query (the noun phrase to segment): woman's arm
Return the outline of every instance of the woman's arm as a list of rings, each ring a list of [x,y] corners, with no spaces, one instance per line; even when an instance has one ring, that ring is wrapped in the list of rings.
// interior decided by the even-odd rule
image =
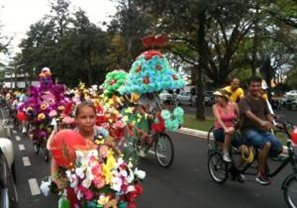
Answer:
[[[56,129],[53,129],[47,141],[46,147],[48,151],[49,149],[50,151],[50,146],[53,138],[57,131]]]
[[[57,187],[60,189],[62,189],[66,187],[66,180],[59,175],[59,168],[54,159],[52,159],[51,162],[51,178],[54,183],[56,183]]]

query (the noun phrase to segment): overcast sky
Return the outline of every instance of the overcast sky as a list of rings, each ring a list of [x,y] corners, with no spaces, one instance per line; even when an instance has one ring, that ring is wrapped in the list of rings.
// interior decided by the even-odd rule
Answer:
[[[50,9],[49,5],[48,0],[0,0],[0,25],[1,23],[0,32],[0,36],[13,37],[11,55],[12,57],[16,52],[20,52],[17,46],[20,42],[22,38],[26,37],[25,35],[28,30],[30,25],[35,23],[47,14],[50,14]],[[116,11],[115,5],[112,1],[108,0],[71,0],[71,8],[76,8],[81,7],[85,11],[91,22],[95,23],[96,25],[101,26],[102,21],[108,21],[111,19],[107,17],[113,15]],[[2,55],[0,58],[0,62],[7,62],[7,56]]]

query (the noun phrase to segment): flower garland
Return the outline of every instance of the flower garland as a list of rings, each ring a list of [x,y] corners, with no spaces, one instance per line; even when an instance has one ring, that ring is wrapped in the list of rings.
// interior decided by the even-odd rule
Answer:
[[[184,110],[180,107],[176,107],[173,112],[173,114],[171,114],[169,110],[162,110],[161,115],[161,116],[164,120],[166,129],[175,131],[175,130],[179,129],[180,125],[184,122]]]

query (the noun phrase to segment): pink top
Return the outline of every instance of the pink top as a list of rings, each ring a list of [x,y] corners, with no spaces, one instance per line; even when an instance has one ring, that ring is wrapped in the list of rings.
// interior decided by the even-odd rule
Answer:
[[[234,121],[236,117],[235,111],[233,103],[229,102],[226,108],[227,109],[223,109],[220,105],[217,105],[217,107],[218,113],[222,121],[225,125],[227,127],[233,127],[234,125]],[[222,128],[222,127],[217,120],[216,118],[215,121],[215,129],[217,129]]]

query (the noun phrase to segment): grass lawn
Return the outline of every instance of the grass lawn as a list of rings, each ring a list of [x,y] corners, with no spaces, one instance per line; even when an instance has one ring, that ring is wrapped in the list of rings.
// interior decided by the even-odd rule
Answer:
[[[200,121],[196,119],[195,115],[193,115],[185,114],[184,123],[182,126],[186,128],[196,129],[197,130],[208,131],[214,124],[214,118],[212,117],[206,117],[206,120],[204,121]]]

